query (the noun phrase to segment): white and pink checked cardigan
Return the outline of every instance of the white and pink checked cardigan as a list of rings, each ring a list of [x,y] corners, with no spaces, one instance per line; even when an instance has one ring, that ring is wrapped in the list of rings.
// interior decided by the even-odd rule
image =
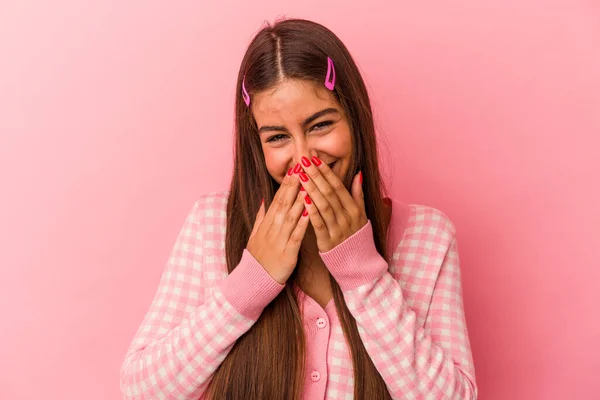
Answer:
[[[435,208],[419,205],[408,205],[392,199],[392,211],[388,247],[393,253],[390,264],[376,251],[370,222],[334,249],[321,254],[323,261],[342,289],[347,306],[357,322],[360,335],[367,351],[386,384],[393,399],[477,399],[474,368],[464,313],[458,252],[454,226],[447,216]],[[185,221],[167,262],[154,298],[128,350],[121,368],[120,384],[124,399],[200,399],[207,386],[212,374],[224,359],[237,339],[252,327],[264,309],[285,287],[273,279],[246,249],[233,272],[228,276],[225,258],[226,203],[228,191],[206,193],[195,203]],[[354,391],[352,361],[332,299],[324,309],[294,284],[302,309],[307,342],[306,374],[303,399],[352,399]]]

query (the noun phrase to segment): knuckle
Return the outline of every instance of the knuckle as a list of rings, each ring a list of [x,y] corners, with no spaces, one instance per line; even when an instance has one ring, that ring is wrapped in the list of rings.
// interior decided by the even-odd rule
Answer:
[[[274,201],[273,203],[274,203],[276,209],[280,209],[282,208],[284,204],[283,203],[283,199],[281,197],[277,197]]]
[[[325,226],[325,225],[322,221],[318,221],[318,222],[313,223],[314,227],[319,230],[324,228]]]
[[[295,218],[294,217],[291,213],[287,213],[284,219],[284,222],[287,224],[291,224],[295,222]]]
[[[287,187],[291,187],[293,186],[295,182],[294,181],[294,174],[290,175],[292,176],[286,174],[286,178],[285,178],[284,182]]]
[[[286,198],[282,200],[282,204],[283,208],[282,210],[285,212],[288,212],[290,207],[291,207],[294,202],[295,201],[288,198]]]
[[[341,191],[344,187],[341,181],[335,181],[331,186],[333,187],[334,191]]]
[[[331,197],[334,193],[334,191],[332,187],[330,186],[328,186],[322,191],[324,196],[328,198]]]
[[[323,174],[317,170],[319,169],[313,169],[315,170],[303,171],[313,179]]]
[[[295,231],[294,231],[290,237],[290,243],[296,245],[300,243],[302,239],[302,237],[299,232]]]

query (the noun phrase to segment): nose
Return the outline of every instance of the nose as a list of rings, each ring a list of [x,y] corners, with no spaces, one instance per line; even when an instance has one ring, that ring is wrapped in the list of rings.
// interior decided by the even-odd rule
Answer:
[[[308,142],[305,137],[303,137],[295,142],[293,160],[294,166],[299,164],[303,167],[306,167],[302,162],[302,158],[303,156],[311,160],[312,155],[316,155],[316,152]]]
[[[295,137],[293,142],[292,159],[293,164],[290,167],[294,167],[299,164],[301,168],[307,166],[302,163],[302,156],[306,157],[312,165],[313,161],[311,157],[316,156],[320,158],[320,151],[318,151],[318,146],[319,140],[314,138],[310,138],[303,134]]]
[[[293,167],[295,168],[298,164],[301,168],[306,168],[312,164],[314,164],[313,158],[311,157],[315,156],[319,157],[318,156],[316,152],[305,152],[303,153],[297,153],[299,154],[294,157]],[[302,161],[303,157],[307,157],[305,158],[309,161]]]

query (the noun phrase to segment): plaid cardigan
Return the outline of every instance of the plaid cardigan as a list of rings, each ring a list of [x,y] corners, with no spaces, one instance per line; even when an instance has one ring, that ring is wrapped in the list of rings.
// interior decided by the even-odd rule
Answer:
[[[392,211],[388,237],[389,263],[376,251],[370,221],[356,233],[320,257],[343,291],[345,303],[356,320],[360,336],[370,357],[386,384],[393,399],[477,399],[477,389],[474,368],[463,307],[461,279],[455,227],[446,215],[432,207],[403,203],[392,198]],[[225,242],[227,191],[207,193],[195,202],[180,231],[165,267],[153,300],[126,353],[120,372],[120,385],[124,399],[201,399],[214,371],[227,355],[237,339],[252,327],[264,308],[286,287],[274,280],[245,248],[239,265],[228,275],[225,258]],[[354,391],[352,358],[341,328],[333,299],[323,308],[294,284],[302,310],[306,340],[306,370],[303,399],[352,399]]]

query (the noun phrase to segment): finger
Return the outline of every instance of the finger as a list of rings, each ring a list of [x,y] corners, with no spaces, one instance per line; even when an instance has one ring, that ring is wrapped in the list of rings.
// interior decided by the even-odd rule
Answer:
[[[257,213],[255,221],[250,237],[251,238],[255,235],[259,227],[264,219],[265,214],[265,210],[264,199],[263,199]]]
[[[346,188],[341,180],[331,169],[327,164],[323,162],[317,157],[313,155],[313,163],[316,168],[321,174],[333,189],[336,195],[337,199],[343,208],[348,212],[352,211],[356,206],[350,193]]]
[[[351,188],[352,192],[352,198],[355,203],[361,217],[359,221],[362,227],[366,221],[366,211],[364,199],[364,195],[362,183],[362,171],[358,171],[360,172],[354,177]],[[353,228],[359,228],[358,226]]]
[[[276,233],[280,231],[285,221],[286,216],[296,199],[300,186],[298,179],[298,175],[293,173],[286,176],[285,180],[284,187],[280,189],[282,192],[276,204],[277,209],[273,218],[272,226]]]
[[[306,173],[300,173],[301,183],[318,209],[321,216],[329,229],[334,230],[338,223],[348,220],[341,214],[344,211],[332,187],[320,172],[318,168],[305,157],[302,157],[303,167]]]
[[[292,232],[288,241],[288,245],[284,251],[290,256],[297,255],[299,251],[304,237],[309,223],[309,215],[302,213],[295,228]]]
[[[330,231],[320,212],[313,202],[309,195],[304,196],[305,207],[306,209],[317,238],[318,241],[325,241],[329,240],[331,236]]]
[[[298,191],[296,198],[293,204],[287,214],[283,224],[279,232],[279,234],[287,238],[291,235],[293,231],[296,227],[301,216],[304,210],[305,210],[304,201],[305,192]]]
[[[290,171],[294,171],[292,167],[284,177],[281,183],[279,188],[275,194],[268,209],[265,217],[265,221],[269,226],[273,224],[275,218],[279,211],[282,207],[285,196],[289,189],[290,189],[295,185],[292,185],[292,175],[290,175]]]

